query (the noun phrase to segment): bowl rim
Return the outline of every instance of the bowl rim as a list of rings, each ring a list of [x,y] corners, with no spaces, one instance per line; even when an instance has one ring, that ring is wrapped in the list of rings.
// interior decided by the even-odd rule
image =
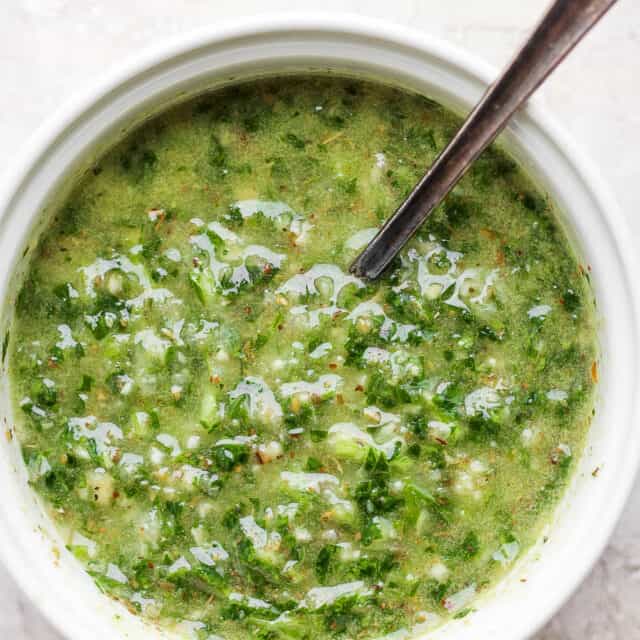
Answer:
[[[0,181],[0,233],[4,232],[12,202],[28,182],[49,149],[66,136],[79,120],[123,85],[166,63],[199,50],[240,38],[296,32],[302,36],[314,33],[332,36],[339,34],[370,39],[398,48],[404,48],[447,61],[487,86],[496,76],[495,68],[477,57],[442,39],[406,26],[346,12],[297,12],[275,13],[236,18],[185,32],[143,50],[126,63],[120,64],[87,88],[73,95],[36,129]],[[535,96],[529,100],[524,109],[536,126],[560,151],[568,163],[589,185],[590,194],[603,215],[603,222],[612,236],[625,279],[625,286],[631,293],[630,307],[633,317],[632,328],[637,344],[640,331],[640,287],[630,275],[638,272],[629,226],[612,193],[591,161]],[[530,634],[535,633],[560,609],[591,570],[602,553],[618,522],[632,490],[640,464],[640,433],[628,454],[629,473],[618,481],[618,491],[611,496],[610,511],[613,515],[584,553],[584,564],[570,571],[553,606],[530,616],[531,623]],[[9,544],[0,544],[0,560],[25,595],[31,600],[37,581],[37,575],[22,571],[19,559],[13,555]],[[66,637],[79,639],[64,611],[50,602],[33,601],[49,622]],[[632,416],[637,419],[640,406],[639,393],[632,400]]]

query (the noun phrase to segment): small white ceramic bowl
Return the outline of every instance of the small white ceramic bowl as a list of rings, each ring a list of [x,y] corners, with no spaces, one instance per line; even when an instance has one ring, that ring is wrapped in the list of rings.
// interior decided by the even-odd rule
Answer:
[[[73,176],[135,124],[172,103],[221,84],[288,72],[327,71],[376,79],[423,93],[462,113],[468,111],[495,73],[475,60],[420,33],[352,16],[289,16],[255,19],[209,29],[163,45],[108,79],[88,95],[71,103],[35,136],[2,184],[0,196],[0,337],[10,325],[15,294],[29,257],[56,199],[63,197]],[[532,550],[497,588],[481,602],[477,612],[438,629],[430,638],[464,640],[525,638],[535,632],[571,594],[598,558],[621,512],[632,485],[640,453],[640,432],[636,424],[638,397],[638,297],[628,233],[619,212],[596,173],[554,123],[537,106],[529,106],[513,120],[501,140],[556,202],[564,225],[585,265],[589,265],[601,316],[600,397],[597,412],[579,468],[550,528],[547,543]],[[69,640],[150,639],[168,637],[102,595],[66,549],[29,488],[17,441],[0,438],[0,556],[27,595]],[[0,414],[7,432],[13,424],[6,375],[0,377]]]

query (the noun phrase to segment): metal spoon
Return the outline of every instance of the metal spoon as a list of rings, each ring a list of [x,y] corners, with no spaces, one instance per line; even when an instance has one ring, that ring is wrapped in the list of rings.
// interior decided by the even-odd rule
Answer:
[[[487,90],[455,136],[441,153],[407,198],[386,222],[350,267],[350,271],[358,276],[370,279],[378,278],[431,212],[457,183],[469,167],[505,126],[515,112],[617,0],[555,0],[527,41],[501,75]]]

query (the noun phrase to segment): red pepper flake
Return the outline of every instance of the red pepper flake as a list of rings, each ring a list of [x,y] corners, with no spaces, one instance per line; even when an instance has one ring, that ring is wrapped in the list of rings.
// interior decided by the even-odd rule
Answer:
[[[447,446],[448,444],[449,443],[445,440],[439,437],[434,437],[435,441],[444,446]]]
[[[598,383],[599,378],[598,371],[597,362],[593,361],[591,365],[591,378],[593,382],[594,383]]]
[[[338,366],[337,363],[329,363],[329,368],[334,370],[337,369]]]
[[[362,385],[359,384],[355,387],[355,391],[360,392],[364,391],[364,387]]]
[[[150,561],[147,564],[147,565],[149,569],[154,569],[155,567],[154,563]]]

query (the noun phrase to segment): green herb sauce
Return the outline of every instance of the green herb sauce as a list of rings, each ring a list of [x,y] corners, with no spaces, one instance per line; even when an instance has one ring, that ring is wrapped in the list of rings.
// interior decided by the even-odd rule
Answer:
[[[347,267],[456,131],[460,119],[424,97],[369,83],[323,76],[259,81],[218,91],[155,117],[109,152],[83,177],[40,241],[18,300],[8,350],[21,444],[33,487],[43,497],[65,541],[102,590],[148,618],[199,639],[286,639],[407,637],[474,609],[477,594],[487,591],[535,539],[552,512],[582,447],[592,414],[597,352],[594,307],[586,273],[578,264],[548,202],[507,154],[494,147],[486,151],[379,283],[367,284],[350,275]]]

